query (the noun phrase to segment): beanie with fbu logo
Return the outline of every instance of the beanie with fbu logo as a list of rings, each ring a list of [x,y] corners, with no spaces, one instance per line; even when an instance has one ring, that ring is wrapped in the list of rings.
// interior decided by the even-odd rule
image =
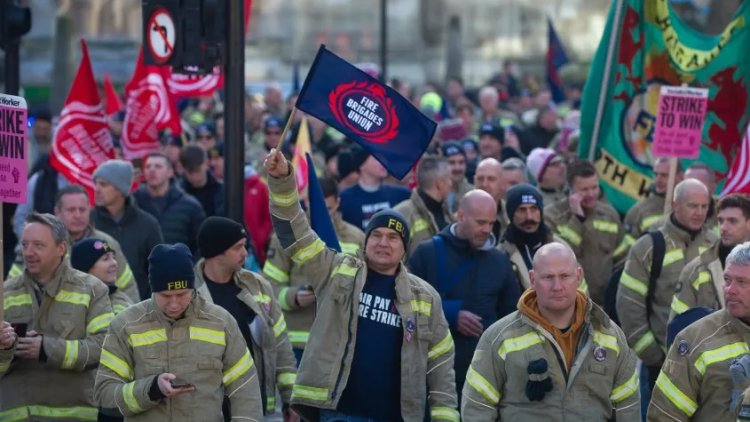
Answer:
[[[376,212],[366,226],[365,235],[365,245],[371,233],[374,229],[383,227],[392,229],[400,235],[404,245],[405,250],[408,249],[410,230],[405,218],[398,212],[391,209],[387,209]]]
[[[184,289],[194,289],[194,275],[192,255],[188,247],[180,242],[173,245],[163,244],[156,245],[152,250],[148,258],[149,266],[149,281],[152,292],[170,291]]]

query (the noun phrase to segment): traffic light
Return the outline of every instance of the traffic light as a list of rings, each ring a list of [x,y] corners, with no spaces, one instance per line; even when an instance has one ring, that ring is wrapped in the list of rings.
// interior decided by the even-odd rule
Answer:
[[[27,7],[22,7],[18,6],[15,0],[2,0],[2,5],[0,8],[0,47],[4,49],[10,42],[19,40],[24,35],[29,32],[31,25],[31,10]]]

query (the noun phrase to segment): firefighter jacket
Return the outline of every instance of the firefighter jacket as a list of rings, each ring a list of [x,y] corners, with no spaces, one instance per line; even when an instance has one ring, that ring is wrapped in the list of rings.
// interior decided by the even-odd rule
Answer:
[[[750,385],[750,380],[745,379],[734,386],[729,367],[733,361],[749,354],[750,328],[745,323],[731,316],[727,310],[719,310],[690,325],[677,335],[669,351],[656,382],[648,410],[648,421],[736,421],[736,415],[730,407],[733,389],[737,389],[741,392]]]
[[[724,308],[723,281],[723,267],[719,255],[720,241],[716,241],[714,245],[689,262],[682,271],[672,300],[669,321],[678,315],[694,307],[708,307],[714,309]]]
[[[94,398],[102,408],[118,408],[127,421],[224,421],[221,410],[224,396],[229,397],[232,419],[262,421],[262,408],[256,367],[234,318],[221,307],[208,303],[196,294],[181,319],[173,320],[165,316],[151,298],[130,307],[114,318],[102,349],[100,364],[96,379]],[[167,371],[196,386],[195,391],[153,401],[148,393],[157,376]]]
[[[137,285],[134,279],[132,271],[123,252],[119,243],[111,236],[90,226],[83,235],[80,240],[87,238],[96,238],[106,241],[112,248],[114,252],[118,270],[115,284],[120,292],[128,297],[132,303],[140,302],[140,297]],[[8,278],[16,277],[22,274],[24,269],[22,259],[19,254],[17,258],[17,262],[14,262],[9,271]],[[68,246],[68,256],[73,243],[72,241]]]
[[[439,233],[445,227],[438,227],[437,223],[433,215],[428,209],[418,190],[417,188],[411,191],[411,197],[395,206],[394,210],[402,214],[409,225],[410,231],[410,237],[408,250],[406,254],[407,258],[412,255],[417,246],[423,241],[428,240]],[[453,222],[453,218],[447,209],[447,204],[443,201],[442,214],[447,226]]]
[[[530,282],[529,271],[521,254],[516,244],[504,238],[502,241],[497,243],[497,248],[506,252],[510,259],[513,270],[520,287],[520,291],[522,292],[530,287]],[[543,244],[547,244],[553,242],[568,243],[550,231]],[[585,291],[586,287],[582,281],[581,289]]]
[[[468,372],[463,391],[461,414],[464,421],[543,421],[560,420],[601,421],[605,420],[640,421],[640,398],[637,359],[627,343],[623,333],[606,315],[603,310],[588,299],[585,320],[570,374],[565,369],[563,352],[551,334],[527,316],[517,311],[495,323],[483,333]],[[552,388],[537,402],[531,401],[526,393],[528,383],[541,375],[530,375],[530,363],[545,359],[548,365],[545,374],[551,381]]]
[[[296,303],[296,294],[298,290],[312,284],[310,276],[297,267],[289,255],[285,253],[279,242],[278,237],[274,234],[271,239],[269,250],[262,272],[271,283],[286,318],[289,340],[294,348],[303,350],[309,338],[309,331],[315,317],[315,306],[301,307]],[[357,227],[344,221],[338,214],[334,221],[334,227],[343,253],[355,256],[363,251],[364,245],[364,233]]]
[[[644,234],[650,231],[656,230],[663,224],[663,220],[665,204],[665,194],[658,194],[652,189],[649,196],[637,202],[627,213],[623,223],[628,240],[632,244]]]
[[[261,275],[242,269],[233,274],[233,282],[242,289],[237,298],[256,314],[255,318],[263,323],[256,326],[263,329],[249,330],[253,336],[252,349],[252,355],[255,361],[260,384],[264,390],[266,399],[265,408],[266,412],[271,413],[276,410],[276,388],[278,387],[283,403],[290,403],[292,387],[296,378],[296,362],[286,331],[287,325],[279,304],[273,295],[273,290],[269,282],[263,279]],[[204,259],[196,264],[195,272],[196,276],[196,289],[199,295],[209,303],[213,303],[212,297],[203,277]],[[251,325],[256,324],[255,319]]]
[[[359,297],[367,277],[367,267],[363,260],[328,249],[311,228],[299,205],[293,172],[289,164],[290,174],[282,178],[269,177],[270,199],[272,219],[281,244],[299,269],[307,274],[317,298],[317,313],[292,392],[292,406],[310,420],[317,420],[318,409],[335,409],[347,383],[356,341],[359,310]],[[454,346],[438,293],[426,282],[409,273],[402,264],[395,282],[395,307],[407,327],[401,351],[401,410],[404,421],[422,421],[428,402],[432,421],[459,421],[454,375]]]
[[[570,209],[569,202],[565,200],[546,207],[544,211],[545,222],[552,231],[567,242],[574,252],[584,272],[585,281],[591,298],[595,303],[602,304],[610,276],[616,268],[623,264],[629,247],[618,214],[611,206],[600,201],[592,213],[582,220]]]
[[[92,397],[95,376],[102,344],[113,316],[107,287],[95,277],[71,268],[67,258],[63,258],[51,281],[42,286],[36,283],[26,270],[20,276],[9,279],[4,285],[4,307],[6,321],[13,323],[27,323],[29,331],[34,330],[42,336],[41,361],[14,358],[5,371],[0,371],[0,420],[83,420],[97,420],[97,411]]]
[[[647,310],[647,301],[650,273],[652,266],[653,244],[651,236],[642,236],[631,249],[622,275],[617,293],[616,308],[619,315],[628,317],[621,319],[621,324],[631,346],[639,357],[647,366],[658,366],[663,361],[666,349],[667,322],[671,304],[681,271],[688,262],[710,247],[717,239],[705,226],[694,238],[690,233],[676,226],[670,216],[659,230],[664,236],[666,247],[660,276],[655,283],[650,315]]]

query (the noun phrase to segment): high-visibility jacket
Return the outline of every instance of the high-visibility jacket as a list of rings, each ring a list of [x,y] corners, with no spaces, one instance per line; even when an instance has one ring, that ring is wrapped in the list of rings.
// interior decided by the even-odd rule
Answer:
[[[498,242],[497,247],[507,253],[511,262],[514,273],[515,274],[520,286],[520,291],[522,292],[530,287],[530,282],[529,271],[520,252],[515,244],[507,240],[503,239],[502,241]],[[550,231],[543,244],[547,244],[554,241],[557,242],[566,243],[566,242]]]
[[[274,227],[280,242],[300,270],[308,274],[318,301],[316,318],[298,372],[292,395],[292,406],[306,418],[315,418],[318,409],[335,409],[348,382],[356,341],[359,310],[359,297],[367,278],[367,267],[363,260],[328,249],[311,228],[299,205],[293,170],[290,165],[290,174],[282,178],[269,177],[270,201]],[[432,421],[459,421],[454,375],[454,347],[448,324],[443,313],[439,294],[426,282],[410,274],[405,266],[401,265],[395,281],[395,307],[406,326],[401,352],[401,413],[405,422],[422,421],[428,401]]]
[[[617,296],[616,307],[618,315],[628,317],[621,317],[621,325],[630,345],[645,364],[651,366],[658,366],[663,361],[666,349],[667,322],[671,303],[680,274],[687,263],[709,248],[716,240],[715,235],[705,228],[693,238],[691,234],[675,225],[669,217],[659,230],[664,236],[666,247],[660,276],[655,283],[650,315],[648,315],[646,304],[648,293],[650,272],[652,267],[653,243],[651,236],[642,236],[631,249],[623,272],[621,276]]]
[[[140,301],[139,291],[131,269],[123,252],[119,243],[111,236],[90,226],[86,231],[80,240],[88,238],[96,238],[106,241],[112,248],[114,252],[118,270],[115,284],[120,292],[128,297],[133,304]],[[9,271],[8,278],[16,277],[22,274],[24,268],[21,256],[19,255],[16,262],[13,263]],[[74,242],[71,242],[68,246],[68,256]]]
[[[309,337],[310,328],[315,318],[315,306],[300,307],[295,300],[298,289],[311,285],[310,275],[301,270],[284,250],[279,243],[278,237],[274,234],[271,239],[269,250],[263,269],[263,273],[271,283],[277,298],[286,318],[289,340],[295,349],[304,350]],[[334,220],[334,227],[343,252],[353,256],[363,253],[364,243],[364,233],[357,227],[344,221],[338,214]]]
[[[623,221],[623,224],[626,231],[626,236],[632,244],[644,234],[650,231],[656,230],[663,224],[663,220],[665,204],[665,194],[660,194],[656,193],[652,190],[649,196],[637,202],[627,213]]]
[[[4,285],[4,307],[6,321],[13,323],[28,323],[28,330],[34,330],[42,336],[42,349],[46,360],[36,361],[15,358],[0,376],[0,421],[45,420],[97,420],[97,411],[92,396],[95,374],[103,341],[113,316],[107,287],[97,278],[73,269],[64,257],[51,281],[40,287],[26,271],[20,276],[8,280]]]
[[[690,325],[678,334],[671,346],[656,383],[648,410],[648,421],[736,421],[734,410],[730,410],[730,402],[733,388],[743,392],[750,385],[750,380],[745,380],[735,387],[729,369],[732,361],[750,353],[747,342],[750,338],[750,327],[741,321],[733,317],[725,310],[720,310]]]
[[[564,370],[564,356],[553,335],[527,316],[517,311],[496,322],[483,333],[468,372],[463,390],[461,416],[464,421],[545,421],[551,420],[594,421],[615,420],[620,421],[640,421],[640,395],[636,356],[628,346],[623,333],[606,315],[603,311],[589,299],[584,323],[570,372]],[[531,401],[526,394],[527,382],[531,381],[528,371],[529,363],[540,359],[547,360],[547,373],[552,383],[552,388],[541,401]]]
[[[168,319],[150,298],[130,307],[114,318],[102,349],[100,364],[96,379],[94,398],[102,408],[118,408],[127,421],[222,421],[222,402],[225,395],[229,397],[232,419],[262,421],[262,406],[256,367],[235,320],[226,310],[195,295],[182,318],[178,320]],[[155,401],[151,400],[149,392],[156,377],[167,371],[194,385],[195,391]]]
[[[431,238],[439,233],[445,227],[438,227],[437,223],[433,215],[427,208],[423,199],[420,195],[418,189],[414,189],[411,193],[410,198],[396,205],[393,209],[402,214],[409,225],[410,231],[410,236],[409,245],[406,256],[409,257],[420,243]],[[442,214],[447,226],[453,222],[453,218],[447,208],[447,205],[444,201],[442,208]]]
[[[598,202],[594,211],[582,221],[570,208],[568,201],[559,201],[553,205],[545,207],[544,214],[545,222],[552,231],[568,243],[576,255],[583,270],[590,298],[595,302],[602,305],[609,279],[614,269],[623,264],[629,247],[628,243],[625,238],[625,233],[617,213],[611,206],[602,202]]]
[[[247,270],[241,269],[234,274],[232,280],[241,290],[237,298],[255,313],[255,319],[260,319],[263,329],[258,331],[250,330],[253,336],[252,351],[259,377],[259,382],[264,390],[266,399],[265,411],[272,414],[276,409],[276,388],[278,387],[283,403],[290,403],[292,387],[296,378],[296,361],[288,338],[285,319],[278,302],[273,295],[273,290],[269,282],[264,279],[260,275]],[[200,260],[195,266],[196,282],[196,289],[199,295],[209,303],[213,303],[212,297],[203,277],[204,260]]]
[[[669,320],[691,308],[700,306],[715,309],[724,308],[723,282],[723,267],[719,258],[719,249],[720,241],[716,241],[714,245],[689,262],[682,271],[671,304]]]

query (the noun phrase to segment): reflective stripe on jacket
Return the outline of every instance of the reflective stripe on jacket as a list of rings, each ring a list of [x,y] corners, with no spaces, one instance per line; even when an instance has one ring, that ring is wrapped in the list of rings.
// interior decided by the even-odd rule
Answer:
[[[689,262],[682,271],[671,304],[669,320],[693,307],[708,307],[714,309],[724,308],[723,283],[723,268],[717,252],[721,241],[716,241],[714,245]]]
[[[13,359],[6,371],[0,371],[0,420],[96,420],[97,414],[92,395],[95,375],[102,344],[113,316],[107,287],[97,278],[73,269],[65,257],[50,282],[40,288],[27,271],[20,276],[7,281],[4,286],[4,303],[5,317],[8,322],[28,323],[28,331],[34,330],[44,337],[42,347],[47,361],[34,361],[23,359]]]
[[[311,228],[299,205],[293,172],[290,165],[290,174],[283,178],[269,178],[271,213],[275,231],[279,236],[280,243],[297,267],[310,276],[310,282],[317,297],[317,315],[298,372],[292,395],[292,405],[307,418],[315,418],[316,409],[335,409],[347,382],[353,356],[353,347],[356,342],[359,302],[358,298],[366,279],[366,265],[362,260],[327,248]],[[427,401],[432,421],[458,421],[457,405],[453,365],[454,355],[453,341],[443,313],[439,294],[427,283],[409,273],[402,264],[395,281],[395,304],[398,312],[404,321],[412,321],[413,335],[406,337],[401,348],[401,410],[404,421],[423,421]]]
[[[433,215],[428,209],[418,191],[418,189],[414,189],[411,193],[410,198],[396,205],[393,209],[402,214],[409,225],[410,231],[410,235],[409,246],[406,255],[407,258],[412,255],[417,246],[422,242],[431,238],[439,232],[444,227],[438,227],[435,219]],[[453,218],[447,209],[447,204],[443,202],[442,213],[447,226],[453,222]]]
[[[262,408],[257,373],[252,357],[233,317],[221,307],[208,303],[196,294],[181,320],[169,320],[156,306],[151,298],[130,307],[115,317],[103,345],[99,369],[96,378],[94,399],[103,408],[118,408],[128,421],[224,421],[221,410],[224,396],[229,396],[232,417],[243,420],[262,421]],[[156,376],[169,371],[195,386],[195,391],[156,401],[150,400],[149,391]]]
[[[464,421],[528,421],[564,420],[597,421],[609,420],[626,421],[640,421],[640,395],[636,356],[627,345],[624,335],[602,310],[589,299],[584,324],[577,348],[577,353],[569,375],[563,369],[563,353],[552,335],[526,316],[517,311],[498,321],[485,331],[475,352],[463,390],[461,416]],[[548,365],[547,373],[552,383],[552,390],[546,393],[541,401],[533,402],[525,394],[530,377],[528,371],[529,362],[545,359]]]

